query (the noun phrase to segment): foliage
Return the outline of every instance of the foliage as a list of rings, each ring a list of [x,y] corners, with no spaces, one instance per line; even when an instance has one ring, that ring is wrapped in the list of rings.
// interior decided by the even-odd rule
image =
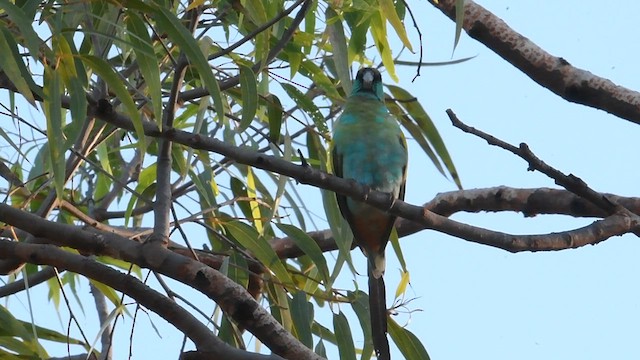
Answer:
[[[283,175],[260,171],[223,156],[180,144],[147,136],[144,129],[153,123],[161,132],[174,128],[198,135],[326,170],[326,153],[331,125],[350,89],[350,73],[359,66],[382,65],[392,81],[397,81],[390,41],[398,39],[405,48],[412,50],[404,23],[408,15],[405,1],[367,0],[341,2],[232,0],[183,2],[130,0],[121,2],[14,1],[0,0],[1,80],[11,88],[9,104],[2,104],[6,125],[0,130],[6,150],[1,163],[9,191],[6,203],[63,224],[92,225],[106,230],[124,232],[133,239],[142,238],[153,231],[141,227],[153,225],[152,211],[161,203],[162,178],[171,184],[171,208],[160,209],[173,219],[170,248],[205,246],[205,252],[225,256],[218,269],[251,292],[302,343],[323,355],[325,343],[334,343],[343,358],[370,357],[372,352],[363,292],[345,292],[331,287],[348,257],[349,244],[343,240],[337,263],[329,264],[309,232],[316,229],[315,219],[318,209],[308,207],[296,188],[296,182]],[[388,85],[388,106],[441,173],[461,185],[452,161],[434,125],[415,97],[398,85]],[[28,356],[45,356],[46,350],[33,342],[46,339],[61,341],[58,333],[43,328],[33,332],[0,307],[8,321],[0,321],[3,332],[0,352]],[[407,358],[423,359],[427,352],[414,335],[393,321],[390,336]],[[237,347],[244,347],[242,325],[225,313],[212,328],[221,339]],[[67,273],[57,282],[49,282],[51,299],[58,305],[61,285],[74,294],[82,275]],[[324,192],[325,208],[333,233],[346,237],[331,193]],[[288,236],[305,254],[287,259],[272,246],[273,239]],[[365,339],[362,349],[353,340],[358,330],[335,305],[349,302],[361,325]],[[100,262],[142,278],[139,268],[119,259],[99,257]],[[95,118],[98,111],[130,120],[132,130]],[[108,286],[95,283],[123,314],[121,295]],[[334,311],[333,324],[317,320],[320,307]],[[45,116],[36,119],[22,105],[25,101]],[[252,290],[252,276],[257,274],[265,284]],[[36,273],[45,267],[28,266],[25,275]],[[86,340],[65,339],[69,342],[91,346]],[[164,154],[168,156],[171,171],[165,172]]]

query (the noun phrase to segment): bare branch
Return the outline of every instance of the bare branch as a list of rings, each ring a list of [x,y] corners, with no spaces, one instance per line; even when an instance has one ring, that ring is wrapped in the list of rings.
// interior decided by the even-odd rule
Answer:
[[[27,229],[32,236],[46,238],[56,245],[72,247],[84,253],[105,255],[124,260],[161,273],[201,291],[217,303],[229,316],[242,325],[264,343],[275,353],[290,359],[323,359],[301,343],[268,313],[243,287],[216,270],[192,259],[182,256],[162,247],[138,243],[112,233],[90,232],[75,226],[49,221],[5,204],[0,204],[0,221],[21,229]],[[15,257],[19,261],[36,261],[27,257]],[[101,280],[86,273],[80,272],[97,280]],[[189,337],[197,343],[193,334]],[[121,288],[108,284],[117,289]]]
[[[0,239],[0,258],[16,258],[16,259],[42,265],[49,265],[75,272],[96,280],[125,293],[142,305],[156,313],[172,324],[191,339],[198,348],[212,353],[218,358],[243,360],[274,359],[282,358],[246,352],[230,346],[218,338],[203,324],[196,319],[187,311],[168,298],[160,294],[132,276],[128,275],[83,256],[74,254],[51,245],[21,243]],[[37,218],[41,221],[47,222],[45,219]]]
[[[575,194],[587,200],[602,209],[608,214],[612,214],[622,211],[629,211],[623,207],[617,204],[600,193],[592,189],[580,178],[572,174],[566,175],[546,163],[537,157],[529,148],[525,143],[521,143],[519,147],[516,147],[479,130],[469,126],[460,121],[452,110],[448,108],[447,113],[454,126],[459,128],[464,131],[472,134],[486,140],[489,144],[500,147],[513,153],[528,162],[530,171],[538,170],[554,180],[556,184],[560,185]],[[626,215],[633,217],[637,215],[630,213]]]
[[[606,111],[621,118],[640,124],[640,93],[615,84],[609,80],[595,75],[587,71],[573,66],[565,59],[551,55],[531,41],[511,28],[502,20],[472,0],[465,0],[465,6],[463,27],[468,35],[482,43],[528,76],[534,81],[568,101],[589,106]],[[455,0],[428,1],[450,18],[455,21]]]
[[[29,287],[32,288],[37,285],[46,281],[56,276],[56,272],[54,268],[50,267],[46,267],[41,270],[35,273],[28,275],[26,283],[24,279],[19,279],[4,286],[0,287],[0,298],[15,294],[26,289],[26,285],[28,282]]]

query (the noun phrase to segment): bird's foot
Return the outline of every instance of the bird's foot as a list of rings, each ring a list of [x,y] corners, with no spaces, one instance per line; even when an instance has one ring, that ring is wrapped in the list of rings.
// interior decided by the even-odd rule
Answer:
[[[301,166],[305,167],[309,167],[310,166],[306,159],[302,153],[303,152],[299,149],[297,149],[297,152],[299,156],[301,164]]]
[[[368,199],[371,192],[372,191],[370,186],[368,185],[364,185],[364,184],[362,185],[364,189],[363,200],[366,201]]]
[[[394,205],[396,200],[395,196],[391,193],[387,193],[389,198],[389,207],[388,205],[387,211],[392,209]]]

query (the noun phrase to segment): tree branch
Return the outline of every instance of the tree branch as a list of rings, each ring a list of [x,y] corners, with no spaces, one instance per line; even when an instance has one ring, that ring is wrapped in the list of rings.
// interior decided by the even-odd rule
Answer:
[[[86,231],[76,226],[53,222],[47,220],[5,204],[0,204],[0,221],[21,229],[25,229],[35,237],[47,238],[56,245],[72,247],[83,253],[104,255],[130,262],[168,276],[198,290],[212,299],[231,317],[258,338],[274,352],[288,359],[323,359],[301,343],[281,326],[243,287],[216,270],[190,258],[182,256],[162,247],[138,243],[112,233]],[[18,256],[19,261],[25,258]]]
[[[26,283],[25,279],[21,278],[0,287],[0,298],[2,298],[22,291],[26,289],[26,285],[28,282],[29,287],[32,288],[41,283],[45,282],[50,279],[56,276],[56,272],[54,268],[50,267],[46,267],[35,273],[28,275]]]
[[[472,0],[465,0],[463,27],[469,36],[477,40],[517,68],[537,83],[568,101],[600,109],[619,117],[635,123],[640,124],[640,93],[618,85],[607,79],[595,75],[587,71],[573,66],[565,59],[551,55],[531,41],[511,28],[502,20]],[[455,6],[456,0],[428,0],[432,4],[455,22]]]
[[[246,352],[230,346],[218,338],[203,324],[195,318],[190,313],[170,299],[162,295],[146,285],[136,278],[104,265],[90,258],[68,252],[51,245],[21,243],[0,239],[0,258],[14,258],[24,262],[28,262],[41,265],[48,265],[74,272],[96,280],[125,293],[142,305],[158,314],[190,338],[198,348],[214,353],[218,358],[243,360],[253,360],[282,359],[277,357]],[[48,221],[31,215],[43,222]],[[47,227],[44,223],[39,225]]]

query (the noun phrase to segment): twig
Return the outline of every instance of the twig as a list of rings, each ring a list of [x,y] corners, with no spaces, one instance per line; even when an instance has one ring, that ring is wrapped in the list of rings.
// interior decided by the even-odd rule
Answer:
[[[556,184],[562,186],[573,193],[591,202],[605,211],[610,215],[621,209],[618,206],[601,194],[590,188],[583,180],[572,174],[566,175],[546,163],[533,154],[533,153],[525,143],[521,143],[518,148],[482,131],[469,126],[462,122],[450,108],[446,112],[454,126],[465,132],[475,135],[485,140],[490,144],[504,149],[520,157],[524,160],[528,162],[529,166],[528,170],[532,171],[537,170],[541,172],[554,180]]]
[[[420,51],[419,52],[419,60],[417,64],[416,74],[412,80],[413,83],[420,75],[420,72],[423,61],[423,53],[422,34],[411,8],[408,4],[406,0],[402,0],[405,7],[408,11],[413,23],[413,25],[416,30],[418,34],[418,39]]]

